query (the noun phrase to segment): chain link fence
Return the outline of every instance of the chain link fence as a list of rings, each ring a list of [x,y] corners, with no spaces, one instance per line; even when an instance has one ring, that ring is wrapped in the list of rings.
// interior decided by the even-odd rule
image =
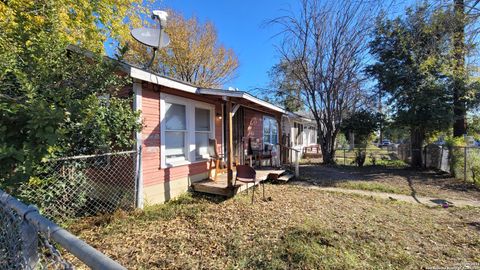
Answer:
[[[123,267],[103,254],[93,248],[46,218],[40,215],[35,207],[26,205],[16,199],[0,189],[0,270],[21,269],[74,269],[73,264],[65,259],[62,255],[63,252],[70,253],[82,262],[89,267],[96,269],[124,269]]]
[[[416,151],[421,151],[422,161],[423,166],[427,168],[431,168],[450,173],[457,178],[462,179],[466,182],[471,182],[480,187],[480,147],[466,147],[460,146],[448,147],[440,145],[431,144],[426,146],[421,149],[411,149],[409,144],[399,145],[398,152],[399,158],[410,164],[412,154]]]
[[[51,160],[44,162],[37,167],[36,173],[14,191],[17,199],[0,190],[0,270],[7,269],[74,269],[72,263],[66,260],[62,253],[68,254],[68,258],[76,258],[75,264],[79,264],[77,259],[96,269],[123,269],[118,264],[61,228],[53,222],[65,224],[83,217],[102,214],[113,213],[119,209],[128,210],[134,209],[137,203],[137,170],[140,165],[140,157],[135,150],[95,155],[68,157]],[[23,202],[34,206],[26,206]]]
[[[86,216],[111,213],[119,209],[128,210],[135,209],[137,188],[136,183],[137,153],[133,151],[122,152],[97,155],[70,157],[47,161],[41,164],[35,175],[31,176],[28,182],[20,186],[15,194],[23,201],[30,204],[36,205],[45,216],[59,222]]]
[[[379,148],[378,147],[348,148],[342,148],[336,149],[335,154],[335,159],[337,164],[344,165],[357,165],[357,157],[361,151],[364,156],[364,165],[388,165],[395,166],[399,165],[397,161],[399,160],[397,153],[397,148],[395,145],[391,145],[391,146]]]

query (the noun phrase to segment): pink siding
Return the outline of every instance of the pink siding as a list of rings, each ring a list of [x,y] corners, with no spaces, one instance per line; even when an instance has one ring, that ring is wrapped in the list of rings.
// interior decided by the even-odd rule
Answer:
[[[204,173],[208,171],[208,166],[207,162],[199,162],[177,167],[162,169],[160,162],[160,95],[159,91],[155,91],[151,85],[143,84],[142,91],[142,113],[144,126],[142,132],[143,143],[142,160],[142,165],[144,186],[148,186],[152,185],[184,178],[193,175]],[[222,133],[222,120],[215,116],[215,136],[218,143],[217,148],[221,149]],[[205,98],[178,94],[182,96],[206,102]],[[221,113],[221,104],[215,104],[216,113]],[[173,92],[171,89],[167,91],[171,94]],[[212,103],[212,99],[206,101]]]

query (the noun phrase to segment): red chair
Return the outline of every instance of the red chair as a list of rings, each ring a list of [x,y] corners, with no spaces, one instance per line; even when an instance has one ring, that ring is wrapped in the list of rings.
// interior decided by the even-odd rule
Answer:
[[[238,165],[236,168],[236,175],[235,182],[234,186],[236,186],[236,181],[241,182],[246,184],[247,188],[247,194],[248,192],[248,185],[249,183],[253,183],[255,187],[256,182],[257,184],[256,175],[256,171],[251,167],[247,165]],[[258,182],[262,185],[263,191],[263,200],[265,200],[265,192],[263,180]],[[252,204],[254,201],[254,194],[255,188],[253,188],[252,193]]]

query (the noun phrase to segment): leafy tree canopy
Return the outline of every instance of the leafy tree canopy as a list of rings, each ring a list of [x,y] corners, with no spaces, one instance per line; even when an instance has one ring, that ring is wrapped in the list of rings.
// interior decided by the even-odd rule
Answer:
[[[132,147],[134,130],[139,130],[138,114],[132,111],[130,100],[117,97],[117,90],[122,88],[127,81],[115,73],[116,68],[113,62],[104,61],[100,55],[94,54],[90,59],[81,54],[67,52],[66,48],[75,35],[65,35],[64,1],[8,1],[0,4],[0,72],[0,83],[2,87],[0,91],[0,183],[8,180],[18,182],[27,179],[36,165],[46,158],[79,154],[89,154],[116,148]],[[103,30],[91,28],[88,34],[79,34],[83,40],[100,35]],[[97,11],[85,6],[78,16],[89,18]],[[99,8],[107,3],[98,2]]]
[[[364,148],[367,145],[369,137],[373,132],[378,130],[383,120],[383,116],[379,113],[375,113],[365,110],[360,110],[351,114],[343,120],[341,127],[342,134],[343,132],[346,138],[350,139],[350,134],[354,133],[355,140],[354,144]]]
[[[301,96],[302,86],[296,78],[295,73],[292,69],[296,68],[300,68],[290,63],[283,61],[279,61],[281,62],[273,66],[269,72],[269,76],[271,80],[270,86],[275,90],[267,91],[267,95],[273,94],[275,101],[283,105],[286,109],[290,111],[295,112],[305,109]]]
[[[391,20],[382,17],[378,18],[373,40],[370,44],[370,50],[377,62],[368,68],[368,72],[377,79],[380,90],[390,94],[390,102],[394,109],[395,123],[410,128],[412,147],[416,149],[420,149],[427,134],[433,132],[448,128],[452,122],[452,100],[451,81],[449,76],[450,58],[448,57],[451,45],[449,29],[442,17],[447,15],[441,10],[430,10],[426,4],[407,10],[405,18],[398,18]],[[415,165],[421,162],[420,150],[416,155],[411,162]]]
[[[185,19],[181,14],[168,10],[169,16],[165,30],[171,40],[169,46],[160,50],[158,55],[151,68],[155,72],[191,83],[201,87],[221,87],[233,78],[239,65],[237,57],[232,49],[227,48],[219,43],[217,33],[212,22],[200,23],[196,17]],[[145,65],[151,57],[151,51],[137,42],[130,42],[128,47],[132,50],[125,56],[127,60],[133,63],[141,65]]]

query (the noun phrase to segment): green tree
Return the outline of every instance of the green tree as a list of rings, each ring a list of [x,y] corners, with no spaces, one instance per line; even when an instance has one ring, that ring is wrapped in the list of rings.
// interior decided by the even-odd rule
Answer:
[[[117,74],[114,62],[106,61],[97,53],[88,58],[81,54],[66,51],[71,39],[65,35],[61,11],[63,3],[55,1],[38,1],[32,2],[8,1],[0,4],[0,83],[2,87],[0,91],[0,183],[18,183],[27,179],[35,168],[43,159],[63,155],[90,153],[116,148],[131,147],[133,142],[133,132],[139,129],[138,114],[132,111],[130,100],[117,97],[117,91],[128,81]],[[103,98],[110,95],[108,102]]]
[[[366,70],[377,79],[380,89],[390,94],[390,102],[394,108],[394,119],[397,125],[408,127],[410,131],[410,140],[413,151],[412,166],[421,166],[421,150],[425,137],[430,133],[445,129],[451,125],[452,113],[452,96],[449,85],[451,84],[447,69],[450,65],[448,54],[451,46],[449,28],[443,19],[447,14],[440,10],[430,10],[426,4],[412,8],[407,9],[405,17],[391,20],[380,17],[377,22],[374,37],[370,44],[370,51],[377,61]]]
[[[352,113],[346,117],[343,121],[341,126],[341,130],[347,139],[351,143],[350,133],[354,133],[354,144],[359,147],[366,147],[369,139],[373,132],[378,130],[383,120],[383,116],[379,113],[374,113],[364,109]]]
[[[266,93],[267,96],[274,96],[275,101],[283,105],[285,109],[294,112],[305,109],[302,101],[301,94],[302,88],[297,79],[295,78],[294,71],[290,69],[297,68],[292,64],[290,64],[284,61],[282,61],[275,65],[270,69],[269,73],[270,81],[271,79],[270,86],[271,90]]]

